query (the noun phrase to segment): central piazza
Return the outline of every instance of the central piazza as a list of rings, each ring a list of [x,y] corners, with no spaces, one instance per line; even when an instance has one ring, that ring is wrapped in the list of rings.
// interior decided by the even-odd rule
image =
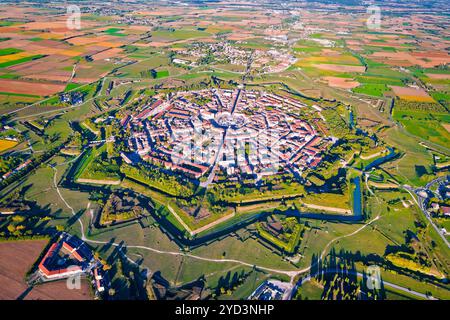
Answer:
[[[127,143],[130,150],[139,156],[143,160],[182,173],[191,178],[203,180],[206,185],[214,181],[215,174],[220,170],[230,177],[242,175],[253,176],[260,180],[263,176],[286,172],[301,174],[307,168],[314,168],[323,160],[324,152],[335,142],[334,138],[326,136],[326,132],[318,130],[312,122],[323,119],[320,107],[310,106],[292,98],[262,91],[213,89],[197,91],[179,92],[170,95],[166,100],[157,100],[144,108],[138,113],[129,115],[122,119],[121,125],[131,133]],[[307,107],[312,115],[306,121],[299,111]],[[132,157],[122,154],[125,161],[130,162]]]

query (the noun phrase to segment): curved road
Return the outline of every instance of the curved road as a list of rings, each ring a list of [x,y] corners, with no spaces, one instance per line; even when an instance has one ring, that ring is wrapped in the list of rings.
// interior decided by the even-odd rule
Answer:
[[[390,287],[399,290],[416,296],[423,299],[434,300],[439,300],[433,297],[404,287],[399,286],[390,282],[383,280],[382,282],[384,286]],[[313,275],[309,275],[305,278],[297,285],[300,286],[307,282],[311,281],[311,279],[315,277],[317,274]],[[359,277],[363,278],[363,274],[358,272],[354,273],[355,272],[351,272],[351,274],[355,274]]]
[[[446,244],[447,248],[450,248],[450,244],[447,239],[445,235],[441,232],[430,216],[424,205],[424,200],[427,198],[423,198],[418,195],[416,196],[420,199],[417,202],[415,191],[410,187],[405,185],[401,187],[405,190],[410,194],[414,201],[422,212],[443,241]],[[441,179],[437,179],[432,182],[436,182],[434,181],[439,180]]]

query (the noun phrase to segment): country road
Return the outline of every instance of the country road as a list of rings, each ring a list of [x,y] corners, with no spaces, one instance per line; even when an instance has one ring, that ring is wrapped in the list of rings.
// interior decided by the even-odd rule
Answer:
[[[384,286],[393,288],[416,296],[423,299],[434,300],[439,300],[435,298],[419,292],[403,287],[387,281],[383,280],[382,282]],[[298,287],[299,287],[308,282],[312,280],[317,274],[313,275],[309,275],[303,279],[302,280],[298,285]],[[354,273],[350,272],[350,274],[355,274],[359,277],[363,278],[364,276],[363,274],[358,272]]]
[[[406,186],[402,186],[402,188],[408,192],[410,194],[414,201],[417,205],[422,213],[424,214],[425,218],[429,221],[432,226],[449,249],[450,249],[450,244],[447,239],[446,237],[437,226],[432,219],[424,206],[424,199],[417,195],[419,199],[417,202],[416,195],[414,192],[411,187]],[[434,180],[435,181],[439,179]]]

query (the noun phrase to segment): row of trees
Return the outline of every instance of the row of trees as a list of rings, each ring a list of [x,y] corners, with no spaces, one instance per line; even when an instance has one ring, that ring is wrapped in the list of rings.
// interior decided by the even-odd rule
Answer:
[[[386,298],[386,294],[381,279],[378,286],[370,286],[367,275],[363,273],[362,281],[358,279],[358,273],[354,260],[342,250],[338,254],[333,248],[329,255],[323,259],[313,254],[311,268],[311,276],[323,286],[322,300],[382,300]]]
[[[194,196],[197,187],[190,181],[186,179],[183,179],[177,176],[166,173],[161,170],[149,166],[139,165],[139,167],[130,166],[130,165],[123,164],[121,168],[122,173],[126,175],[126,176],[160,190],[164,192],[177,197],[188,198]]]

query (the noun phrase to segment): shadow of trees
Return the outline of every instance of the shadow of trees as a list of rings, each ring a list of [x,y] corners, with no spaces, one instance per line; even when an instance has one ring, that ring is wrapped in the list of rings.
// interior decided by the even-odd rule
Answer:
[[[109,271],[109,276],[111,279],[111,288],[115,291],[114,295],[108,297],[113,300],[147,300],[148,298],[146,287],[148,278],[147,274],[148,274],[147,270],[143,269],[142,270],[143,258],[138,259],[138,261],[130,261],[127,255],[127,249],[123,240],[118,244],[114,244],[114,238],[105,246],[105,252],[113,247],[115,248],[107,258],[107,262],[113,267]]]
[[[368,286],[368,278],[365,272],[359,273],[356,267],[356,262],[362,260],[360,252],[354,254],[343,249],[337,252],[333,247],[327,256],[322,259],[319,255],[313,254],[310,265],[311,269],[310,276],[323,286],[323,290],[321,298],[324,300],[382,300],[386,298],[386,293],[382,282],[381,275],[379,273],[380,287]],[[357,277],[362,274],[362,277]],[[359,257],[359,259],[354,258]]]

